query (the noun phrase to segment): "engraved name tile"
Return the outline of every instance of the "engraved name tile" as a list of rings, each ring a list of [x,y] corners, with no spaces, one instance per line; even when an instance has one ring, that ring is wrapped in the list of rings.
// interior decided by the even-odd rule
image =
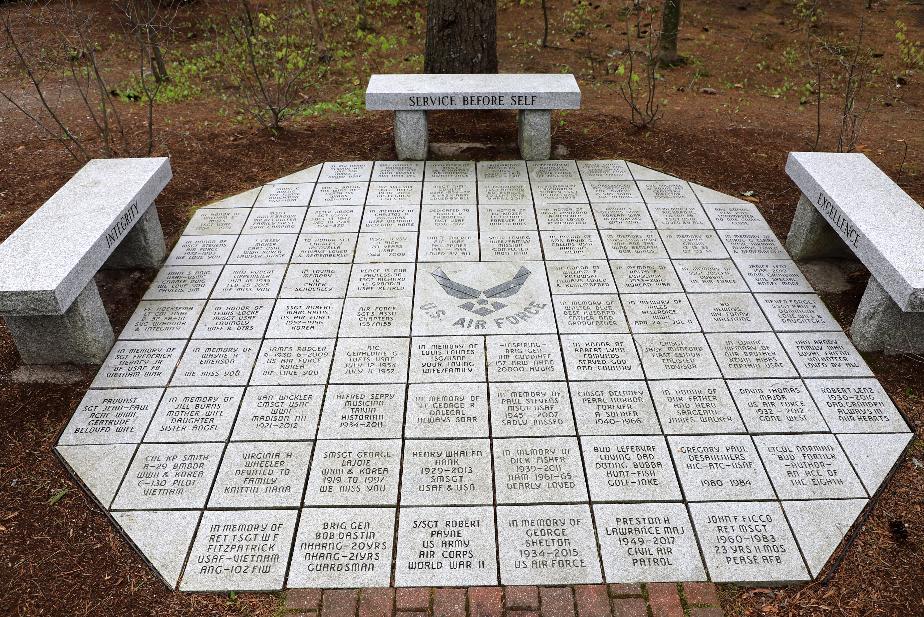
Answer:
[[[757,299],[774,329],[778,331],[841,331],[841,327],[818,296],[814,294],[757,294]]]
[[[502,335],[502,336],[487,336],[488,376],[489,381],[529,381],[533,380],[550,381],[560,381],[566,379],[557,336],[551,335],[539,335],[527,337]]]
[[[229,265],[225,267],[213,290],[211,297],[215,299],[236,299],[275,298],[279,289],[286,271],[286,266],[282,264],[268,266]]]
[[[647,379],[721,378],[720,371],[702,334],[688,333],[686,334],[639,334],[634,336]]]
[[[590,202],[601,203],[626,202],[637,202],[643,199],[634,181],[585,180],[585,186]]]
[[[421,200],[423,186],[421,182],[371,182],[366,199],[366,206],[417,206]],[[411,209],[411,212],[420,212],[415,209]]]
[[[723,501],[776,499],[773,489],[750,437],[746,435],[707,435],[703,436],[668,436],[668,442],[686,498],[689,502],[700,501]]]
[[[809,379],[805,382],[812,396],[831,430],[836,433],[869,433],[902,432],[907,431],[908,427],[890,398],[881,385],[876,379]]]
[[[866,497],[866,492],[834,435],[828,434],[809,435],[762,435],[754,437],[755,444],[780,499],[816,499]]]
[[[348,264],[353,261],[354,251],[357,241],[357,233],[333,233],[331,234],[299,234],[292,254],[291,262],[296,264],[313,263],[319,264],[340,263]]]
[[[651,391],[664,434],[671,434],[745,433],[745,428],[724,381],[719,379],[706,380],[680,380],[654,381],[650,383]]]
[[[511,181],[491,181],[478,183],[478,203],[489,205],[496,204],[519,205],[531,205],[533,202],[531,189],[529,183],[524,181],[517,182]]]
[[[656,230],[630,229],[628,230],[605,230],[601,232],[606,250],[606,254],[609,259],[652,259],[667,258],[668,255]]]
[[[303,207],[289,208],[265,208],[252,210],[241,233],[246,234],[280,234],[284,233],[293,234],[300,232],[307,208]]]
[[[494,181],[524,181],[528,179],[526,162],[521,160],[511,160],[507,161],[478,161],[476,165],[477,167],[477,176],[478,180],[487,182]]]
[[[369,161],[350,161],[346,162],[325,162],[317,182],[360,182],[369,181],[373,167],[373,162]]]
[[[712,225],[701,206],[695,202],[687,203],[658,203],[648,202],[648,209],[655,226],[659,229],[707,230],[712,229]]]
[[[192,335],[193,339],[224,339],[261,338],[264,334],[269,319],[273,309],[274,301],[267,299],[245,299],[241,300],[210,300],[206,305]]]
[[[312,196],[311,201],[311,206],[355,206],[364,204],[368,186],[368,182],[336,182],[334,183],[318,183]]]
[[[410,379],[411,383],[432,382],[485,382],[485,346],[483,336],[448,336],[446,337],[416,337],[412,339],[410,359]]]
[[[315,437],[322,399],[324,394],[324,385],[313,386],[250,386],[246,390],[231,437],[231,441],[309,440]]]
[[[747,284],[754,293],[778,293],[814,292],[812,288],[795,263],[789,260],[738,260],[737,264]]]
[[[294,234],[256,234],[239,236],[232,252],[228,259],[228,264],[283,264],[288,262],[297,240],[298,236]]]
[[[204,300],[154,300],[140,302],[134,313],[126,324],[119,336],[121,340],[179,339],[189,337],[205,304]]]
[[[530,180],[534,182],[557,180],[571,180],[576,181],[580,179],[580,176],[576,162],[571,160],[546,160],[542,161],[527,161],[527,164]]]
[[[669,255],[673,259],[720,259],[727,258],[728,254],[715,231],[709,230],[662,230],[660,234]]]
[[[208,503],[209,508],[295,507],[301,505],[302,493],[311,456],[312,442],[295,442],[273,441],[269,442],[234,442],[227,445]]]
[[[413,232],[385,232],[381,233],[360,233],[358,239],[354,261],[358,263],[390,262],[414,262],[417,250],[417,234]]]
[[[318,432],[318,439],[329,439],[350,438],[354,439],[373,438],[397,438],[401,437],[405,398],[405,389],[403,385],[396,384],[376,385],[328,386]]]
[[[567,384],[563,382],[518,382],[514,383],[495,383],[490,385],[490,401],[492,432],[493,437],[509,437],[559,435],[575,435],[575,429]]]
[[[232,251],[236,240],[236,236],[222,236],[185,236],[180,238],[165,262],[165,266],[197,266],[222,265],[227,262],[228,258]]]
[[[305,385],[326,383],[334,347],[334,341],[330,339],[264,339],[249,383],[256,385]]]
[[[648,387],[644,381],[594,381],[590,382],[570,382],[569,387],[579,435],[616,435],[661,434],[660,428]]]
[[[240,233],[248,216],[248,209],[199,209],[191,218],[189,223],[183,231],[183,236],[218,235],[230,234],[235,235]]]
[[[175,341],[117,341],[98,372],[91,386],[95,388],[148,387],[165,386],[184,349],[185,341],[173,340]]]
[[[305,506],[394,506],[397,502],[402,443],[401,439],[387,439],[365,440],[346,439],[342,440],[320,440],[315,442],[313,459],[304,499]]]
[[[479,223],[481,231],[516,230],[537,230],[536,214],[533,206],[521,205],[478,205]]]
[[[408,338],[384,338],[366,339],[348,338],[338,340],[330,379],[330,383],[405,383],[407,379],[409,344]]]
[[[569,379],[574,380],[641,379],[643,375],[641,365],[631,336],[627,334],[570,334],[561,336],[561,344]]]
[[[535,231],[483,231],[480,235],[480,252],[482,261],[542,260],[542,248],[540,243],[539,234]]]
[[[632,180],[632,176],[625,161],[621,160],[590,160],[586,161],[577,161],[576,163],[582,178],[585,182],[596,180]]]
[[[292,264],[287,269],[279,291],[279,298],[317,299],[330,298],[341,298],[345,296],[351,268],[349,264]]]
[[[601,230],[610,229],[654,229],[654,224],[644,203],[634,203],[604,204],[591,203],[597,225]]]
[[[747,293],[705,293],[701,294],[690,294],[688,298],[702,328],[706,332],[746,332],[771,330],[770,326],[753,296]]]
[[[747,292],[747,285],[732,260],[707,260],[675,260],[673,263],[679,277],[687,293],[712,293]]]
[[[244,391],[244,387],[211,388],[192,387],[188,388],[167,388],[145,436],[145,442],[188,442],[225,441],[230,433]]]
[[[479,261],[479,241],[477,232],[437,230],[420,233],[420,240],[418,260],[422,262],[465,261]]]
[[[476,182],[463,182],[425,181],[423,185],[423,192],[422,203],[426,204],[445,205],[453,204],[457,205],[464,204],[477,204]]]
[[[621,298],[628,325],[633,333],[699,332],[700,327],[686,294],[627,294]]]
[[[789,256],[772,231],[750,230],[719,230],[718,233],[733,259],[779,259],[788,260]]]
[[[260,345],[260,340],[193,340],[187,347],[171,381],[172,385],[247,385]]]
[[[417,231],[419,225],[420,211],[419,206],[399,206],[378,205],[365,207],[361,228],[361,232]]]
[[[156,510],[182,508],[200,508],[204,506],[224,448],[224,443],[191,443],[187,444],[140,444],[112,504],[112,510]]]
[[[716,229],[737,229],[770,230],[768,225],[754,204],[744,203],[736,203],[734,204],[704,204],[704,208]]]
[[[830,333],[779,333],[780,340],[802,377],[871,377],[872,372],[844,332],[832,332]]]
[[[300,233],[309,234],[355,233],[359,231],[363,210],[363,206],[313,206],[308,209]]]
[[[590,294],[588,295],[558,295],[553,298],[554,302],[558,328],[561,333],[566,334],[601,333],[627,333],[629,330],[618,294]]]
[[[339,299],[315,299],[311,300],[297,299],[281,299],[276,301],[266,332],[266,338],[331,338],[336,337],[341,317],[341,311],[344,302]]]
[[[136,443],[140,442],[154,413],[163,392],[162,388],[91,390],[87,392],[62,433],[58,445],[66,445]]]
[[[464,205],[424,205],[421,209],[420,231],[451,230],[478,231],[478,207],[472,204]]]
[[[425,161],[375,161],[371,177],[371,181],[398,181],[419,182],[423,181]]]
[[[315,187],[314,183],[287,183],[265,185],[253,204],[254,208],[293,207],[302,207],[308,205]]]
[[[347,290],[347,297],[400,297],[413,295],[415,265],[406,263],[380,263],[378,264],[357,264],[353,266]]]
[[[729,380],[727,384],[737,404],[748,430],[751,434],[768,433],[825,432],[828,427],[802,381],[798,379],[754,379],[752,380]]]
[[[688,183],[680,181],[657,181],[639,180],[638,183],[639,188],[646,202],[650,204],[697,204],[699,203]]]
[[[583,229],[592,230],[596,227],[590,205],[585,203],[571,204],[554,203],[537,205],[535,209],[535,213],[539,229],[552,231],[561,230],[572,230]]]
[[[616,293],[616,285],[607,262],[602,260],[587,260],[585,261],[550,262],[546,264],[550,286],[553,294],[583,294]]]
[[[614,260],[610,262],[614,279],[619,292],[624,294],[647,293],[663,293],[682,292],[683,288],[670,261],[666,259],[638,260]]]
[[[400,501],[402,506],[427,505],[491,505],[493,501],[490,440],[486,439],[419,440],[409,439],[405,441]]]
[[[405,425],[405,437],[412,438],[473,437],[485,437],[489,436],[487,388],[486,383],[426,383],[410,385],[408,391],[407,409]]]
[[[726,378],[749,378],[798,377],[797,373],[773,332],[761,333],[710,333],[706,335],[721,370]]]
[[[339,337],[365,337],[406,336],[410,335],[411,309],[411,298],[347,298],[343,307],[343,314],[339,330]]]
[[[425,181],[440,181],[473,182],[476,180],[476,166],[474,162],[466,161],[426,161]]]
[[[522,504],[547,502],[566,503],[586,502],[588,498],[584,478],[578,441],[576,437],[546,437],[542,438],[510,438],[493,440],[496,496],[499,504],[518,503]]]
[[[590,495],[593,502],[656,501],[678,501],[683,499],[664,436],[586,436],[581,438]]]
[[[540,232],[544,252],[546,260],[600,259],[605,259],[606,255],[597,230],[568,230],[566,231],[544,231]]]
[[[144,296],[143,300],[184,299],[207,299],[212,288],[222,272],[222,266],[164,266],[160,270]]]

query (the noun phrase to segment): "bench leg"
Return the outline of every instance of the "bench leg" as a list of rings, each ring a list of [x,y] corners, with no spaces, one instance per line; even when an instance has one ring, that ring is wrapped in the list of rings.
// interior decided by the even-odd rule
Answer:
[[[16,316],[3,316],[24,364],[57,364],[62,363],[85,364],[102,364],[114,342],[114,333],[99,294],[95,281],[91,280],[63,315]]]
[[[814,206],[810,200],[803,195],[798,202],[791,226],[786,239],[786,248],[794,260],[804,260],[822,257],[850,257],[851,253],[843,241]]]
[[[166,256],[166,247],[163,233],[155,203],[150,206],[111,254],[103,267],[112,269],[133,268],[152,269],[160,267]]]
[[[865,352],[883,351],[887,353],[924,353],[924,312],[903,312],[875,278],[870,277],[851,327],[850,336],[858,350]]]
[[[394,121],[395,148],[398,160],[426,160],[428,152],[428,127],[426,111],[396,111]]]
[[[519,110],[518,115],[518,144],[521,156],[525,160],[546,160],[550,158],[551,150],[551,110]]]

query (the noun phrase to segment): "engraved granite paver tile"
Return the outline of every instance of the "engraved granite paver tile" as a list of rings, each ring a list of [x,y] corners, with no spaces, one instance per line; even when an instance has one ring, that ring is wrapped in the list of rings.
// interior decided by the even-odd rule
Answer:
[[[283,585],[297,517],[297,510],[239,510],[235,511],[206,511],[203,515],[180,586],[183,591],[222,591],[226,590],[257,591],[280,590]],[[241,563],[252,564],[246,568],[241,567]]]
[[[683,287],[670,261],[666,259],[634,260],[612,260],[610,264],[617,288],[621,294],[648,293],[670,293],[683,291]]]
[[[875,495],[878,490],[899,459],[913,437],[913,433],[849,434],[838,434],[837,438],[850,460],[853,467],[865,486],[870,495]]]
[[[748,291],[747,285],[731,260],[725,259],[721,260],[675,260],[673,264],[685,290],[689,293],[713,293],[744,292]]]
[[[355,206],[313,206],[308,209],[300,233],[309,234],[355,233],[359,231],[364,208],[360,205]]]
[[[437,161],[427,160],[424,181],[443,181],[474,182],[476,178],[476,167],[475,162],[469,161]]]
[[[369,184],[366,182],[339,182],[335,183],[318,183],[311,198],[310,206],[355,206],[364,204]]]
[[[557,295],[553,298],[559,331],[564,334],[601,333],[627,333],[629,330],[618,294],[590,294],[588,295]]]
[[[571,397],[579,435],[619,435],[660,434],[661,430],[648,387],[645,381],[591,381],[591,382],[569,382]]]
[[[475,204],[453,205],[430,205],[421,206],[421,217],[419,227],[421,231],[448,230],[478,231],[478,208]]]
[[[453,181],[425,181],[423,185],[422,203],[430,205],[452,205],[477,204],[477,190],[475,182]]]
[[[582,178],[585,182],[591,180],[632,180],[633,178],[625,161],[621,160],[580,160],[576,162]]]
[[[757,294],[756,298],[774,329],[778,331],[841,331],[841,327],[818,296],[814,294]]]
[[[213,236],[185,236],[180,238],[165,261],[165,266],[197,266],[222,265],[226,263],[236,241],[236,236],[227,236],[215,235]]]
[[[478,161],[476,164],[478,181],[521,181],[528,180],[528,175],[526,161],[522,160],[500,160],[498,161]]]
[[[306,207],[266,208],[252,210],[241,233],[246,234],[296,234],[300,231],[307,209]]]
[[[288,262],[299,236],[295,234],[256,234],[239,236],[232,252],[228,259],[228,264],[284,264]]]
[[[593,506],[606,580],[624,582],[677,581],[702,581],[707,579],[691,521],[683,504],[665,503],[638,503],[634,504],[602,504]]]
[[[668,443],[687,501],[725,501],[775,499],[775,493],[749,435],[706,435],[702,436],[668,436]]]
[[[314,443],[314,453],[304,500],[306,506],[368,506],[373,505],[388,506],[397,504],[402,439],[380,439],[372,440],[338,439],[334,440],[320,440]]]
[[[246,389],[231,437],[231,441],[307,440],[314,439],[317,427],[325,387],[321,385],[312,386],[251,386]]]
[[[503,231],[483,231],[480,235],[480,252],[482,261],[542,260],[542,250],[538,232],[532,231],[501,230]]]
[[[700,327],[686,294],[667,294],[627,294],[622,297],[622,302],[626,315],[628,326],[633,333],[699,332]]]
[[[145,300],[181,299],[207,299],[214,285],[222,271],[222,266],[163,266],[148,289],[143,298]]]
[[[406,336],[410,335],[411,313],[411,298],[407,297],[399,298],[346,298],[343,307],[343,316],[340,324],[339,337],[369,337]]]
[[[302,510],[292,552],[292,560],[287,580],[287,588],[386,587],[390,584],[395,521],[395,508],[375,508],[349,509],[308,507]]]
[[[553,335],[539,335],[527,337],[512,335],[499,335],[486,338],[488,364],[487,369],[489,381],[561,381],[565,379],[564,365],[562,361],[558,338]]]
[[[405,387],[400,384],[377,384],[375,385],[330,385],[327,389],[318,430],[318,439],[336,439],[401,438],[405,399]]]
[[[682,496],[664,436],[635,436],[590,436],[580,437],[591,500],[598,502],[655,501],[681,501]]]
[[[236,300],[211,300],[206,304],[198,323],[192,335],[193,339],[225,339],[260,338],[264,335],[275,301],[270,299],[238,299]]]
[[[401,263],[381,263],[379,264],[357,264],[353,266],[347,290],[347,297],[395,297],[412,296],[414,292],[414,282],[415,264]]]
[[[709,230],[664,230],[659,232],[669,255],[672,259],[720,259],[727,258],[728,254],[715,231]]]
[[[375,161],[373,170],[371,176],[371,181],[410,181],[419,182],[423,181],[425,161]]]
[[[830,333],[779,333],[779,339],[802,377],[872,377],[872,372],[844,332],[832,332]]]
[[[263,187],[258,187],[224,198],[201,207],[210,209],[213,208],[225,209],[230,208],[242,208],[246,209],[252,207],[258,195],[261,191]]]
[[[264,339],[249,383],[256,385],[305,385],[326,383],[334,348],[334,341],[330,339]]]
[[[669,257],[658,233],[655,229],[629,229],[625,230],[605,230],[601,232],[606,250],[606,254],[609,259],[660,259]]]
[[[704,203],[703,207],[716,229],[738,229],[769,230],[769,226],[755,206],[746,202],[719,204]]]
[[[576,162],[572,160],[545,160],[541,161],[527,161],[527,165],[530,179],[532,182],[555,180],[577,180],[581,179]]]
[[[104,509],[108,509],[123,477],[136,450],[135,444],[98,444],[94,445],[57,445],[54,450],[74,475],[78,477],[81,484]]]
[[[338,341],[329,383],[406,383],[409,352],[409,338],[384,338],[366,339],[349,338]]]
[[[346,162],[325,162],[318,178],[318,182],[358,182],[369,181],[373,167],[373,161],[350,161]]]
[[[889,396],[876,378],[866,379],[808,379],[804,382],[833,433],[883,433],[909,431],[908,427]]]
[[[220,235],[228,234],[235,235],[240,234],[250,210],[241,208],[233,209],[201,209],[195,212],[183,232],[183,236]]]
[[[711,579],[716,582],[739,581],[757,583],[778,583],[807,580],[809,576],[793,535],[778,503],[735,502],[731,503],[696,503],[689,506],[692,519],[700,542]]]
[[[117,341],[104,362],[91,385],[94,388],[147,387],[166,386],[186,344],[186,341],[172,340],[170,341]]]
[[[561,336],[561,344],[569,379],[574,380],[641,379],[643,375],[641,364],[631,336],[627,334],[572,334]]]
[[[61,445],[140,443],[163,392],[163,388],[132,389],[89,390],[75,411],[57,442]]]
[[[231,430],[244,391],[244,387],[182,387],[180,388],[167,388],[144,438],[144,442],[222,442],[226,440]]]
[[[750,378],[797,377],[798,374],[774,334],[770,332],[760,332],[756,333],[707,333],[706,337],[725,378]]]
[[[538,438],[509,438],[493,440],[496,494],[497,504],[558,503],[569,503],[586,502],[588,498],[581,461],[581,454],[577,437],[542,437]]]
[[[346,295],[347,285],[350,275],[351,266],[347,264],[293,264],[288,267],[278,293],[280,298],[321,299],[326,298],[342,298]]]
[[[617,289],[608,262],[601,260],[577,260],[565,262],[546,262],[549,283],[553,294],[580,294],[615,293]]]
[[[112,510],[148,510],[200,508],[204,506],[224,448],[224,443],[190,443],[186,444],[141,444],[138,449],[112,504]]]
[[[489,507],[424,507],[406,508],[402,507],[398,535],[398,546],[395,562],[395,585],[399,587],[416,586],[441,586],[497,585],[497,548],[495,540],[494,511]]]
[[[251,266],[245,265],[230,265],[225,267],[211,295],[212,299],[237,299],[276,298],[287,268],[285,264]]]
[[[790,260],[737,260],[737,266],[752,292],[757,293],[805,293],[814,291],[795,263]]]
[[[817,576],[843,539],[867,503],[867,499],[838,499],[836,500],[785,501],[781,503],[813,577]]]
[[[299,234],[290,261],[294,264],[328,264],[332,263],[343,264],[348,264],[353,261],[358,234],[354,233],[333,233],[329,234]]]
[[[530,183],[526,181],[481,181],[478,185],[478,203],[488,205],[532,205],[533,201]]]
[[[798,379],[751,379],[749,380],[729,380],[727,384],[744,420],[750,434],[771,433],[827,432],[828,427],[803,382]]]
[[[532,206],[522,205],[478,205],[478,223],[481,231],[518,230],[537,230],[536,212]]]
[[[748,293],[700,293],[687,296],[704,332],[746,332],[769,331],[771,327],[753,296]]]
[[[803,434],[799,435],[760,435],[754,437],[754,442],[770,478],[780,499],[866,498],[866,492],[833,434]]]
[[[489,436],[487,384],[483,383],[414,383],[409,386],[407,397],[407,408],[404,432],[407,438],[485,437]]]
[[[419,220],[419,207],[407,208],[411,206],[420,206],[423,186],[422,182],[371,182],[366,199],[366,205],[388,207],[392,212],[397,214],[398,208],[406,209],[402,216],[392,223],[391,230],[408,229],[402,225],[413,219],[413,229],[416,230],[417,220]],[[374,212],[370,224],[374,227],[377,221],[383,217],[387,219],[389,214],[382,212]],[[368,208],[365,214],[366,218],[371,215]],[[364,229],[364,231],[381,230],[383,229]]]
[[[471,231],[438,230],[434,231],[421,232],[418,253],[418,262],[471,261],[479,261],[479,240],[477,232]]]
[[[575,435],[575,426],[569,396],[568,385],[564,382],[517,382],[513,383],[494,383],[490,385],[490,401],[492,437],[512,437],[560,435]]]
[[[305,182],[301,183],[270,184],[263,187],[253,204],[253,208],[290,207],[301,207],[308,206],[315,188],[314,182]]]
[[[665,434],[745,433],[746,430],[724,381],[720,379],[695,380],[674,380],[650,382],[652,396]]]
[[[301,503],[303,490],[311,456],[312,442],[300,442],[272,441],[268,442],[233,442],[227,446],[208,501],[208,508],[298,507]]]
[[[764,260],[773,259],[790,260],[789,255],[772,231],[752,230],[719,230],[718,233],[733,259],[753,260],[758,259]]]
[[[135,547],[142,553],[146,561],[152,566],[171,589],[175,588],[181,573],[200,518],[200,511],[126,511],[112,513],[113,519]],[[164,542],[164,530],[169,530],[170,542]]]
[[[428,505],[432,506],[489,505],[493,504],[493,493],[490,439],[427,439],[423,440],[409,439],[404,442],[404,452],[400,502],[402,506]]]
[[[497,514],[501,583],[505,585],[553,585],[598,583],[603,582],[590,509],[586,504],[549,506],[498,506]],[[569,557],[559,558],[555,546],[567,543]],[[536,538],[558,538],[553,542],[544,539],[537,547]]]
[[[687,182],[677,180],[669,181],[661,181],[639,180],[638,184],[645,201],[650,204],[693,204],[700,205],[698,200]]]
[[[408,262],[414,262],[417,251],[417,232],[385,232],[381,233],[359,233],[354,259],[355,263]]]
[[[636,202],[642,201],[642,196],[635,182],[631,180],[620,181],[602,180],[592,180],[584,179],[584,183],[590,202],[601,203]]]
[[[479,336],[448,336],[446,337],[416,337],[412,339],[410,359],[410,383],[430,382],[485,382],[485,347],[484,338]]]
[[[385,232],[418,231],[420,216],[420,207],[416,205],[369,205],[365,207],[360,231],[365,232]]]
[[[634,336],[647,379],[720,378],[721,374],[704,336],[697,333],[682,333],[678,334],[639,334]]]
[[[541,203],[537,202],[535,209],[536,220],[540,230],[557,231],[585,229],[592,230],[596,228],[592,210],[588,203],[574,203],[570,204],[560,203]]]
[[[691,230],[696,229],[707,230],[712,229],[712,225],[704,210],[697,202],[681,203],[656,203],[648,202],[648,209],[655,226],[659,229],[676,229]]]
[[[193,340],[187,347],[171,381],[172,385],[247,385],[260,345],[260,340]]]
[[[332,299],[281,299],[276,301],[266,332],[266,338],[336,338],[343,304],[342,299]]]
[[[189,337],[205,304],[205,300],[152,300],[140,302],[138,306],[118,337],[122,340],[183,339]]]
[[[545,259],[550,260],[602,259],[606,257],[598,232],[594,230],[568,230],[564,231],[540,231]]]
[[[592,211],[595,217],[597,226],[600,230],[613,229],[654,229],[655,227],[645,204],[641,202],[631,203],[605,204],[591,203]]]

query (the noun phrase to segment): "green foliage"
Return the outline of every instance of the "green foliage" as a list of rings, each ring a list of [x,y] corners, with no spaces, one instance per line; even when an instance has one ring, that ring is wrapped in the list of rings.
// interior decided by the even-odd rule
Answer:
[[[818,6],[818,0],[797,0],[793,9],[793,13],[799,21],[811,27],[816,26],[824,14],[823,10]]]
[[[364,100],[364,89],[360,88],[345,93],[341,95],[333,101],[320,101],[307,106],[301,110],[300,115],[314,117],[328,114],[351,115],[358,115],[362,113],[365,105]]]
[[[899,57],[902,63],[907,67],[911,69],[920,69],[924,68],[924,48],[920,42],[908,38],[907,33],[907,27],[901,20],[895,22],[897,30],[895,37],[899,48]]]

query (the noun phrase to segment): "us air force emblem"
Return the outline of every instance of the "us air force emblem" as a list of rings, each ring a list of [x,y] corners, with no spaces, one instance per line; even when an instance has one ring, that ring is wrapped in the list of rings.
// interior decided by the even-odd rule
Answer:
[[[481,317],[485,317],[507,307],[506,303],[500,301],[499,298],[508,298],[518,293],[531,275],[531,271],[521,266],[513,278],[484,290],[480,290],[463,284],[453,280],[440,269],[435,270],[432,275],[447,294],[455,298],[467,300],[457,306]]]

